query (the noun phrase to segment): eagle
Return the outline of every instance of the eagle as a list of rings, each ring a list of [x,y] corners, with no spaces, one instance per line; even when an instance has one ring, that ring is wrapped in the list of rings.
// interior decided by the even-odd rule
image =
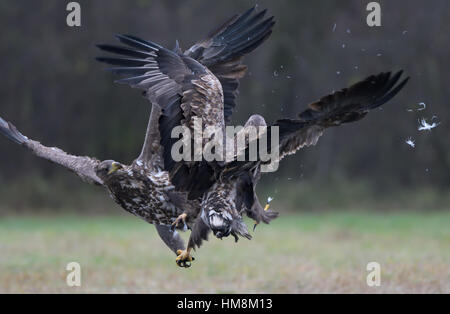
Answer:
[[[144,96],[151,104],[151,111],[144,142],[140,155],[129,165],[112,160],[101,161],[94,158],[71,155],[58,148],[45,146],[23,135],[12,123],[0,118],[0,132],[10,140],[28,149],[37,156],[58,164],[75,173],[85,182],[104,187],[116,203],[127,211],[155,226],[159,235],[164,242],[176,255],[176,264],[181,267],[189,267],[194,259],[191,254],[192,250],[198,248],[211,232],[219,239],[232,235],[237,242],[239,237],[252,238],[242,218],[244,214],[255,221],[255,226],[261,222],[268,223],[279,215],[266,204],[264,208],[257,198],[256,187],[267,161],[258,154],[254,159],[247,158],[252,144],[262,145],[263,139],[270,138],[273,127],[277,127],[279,139],[276,149],[280,160],[304,147],[315,145],[325,129],[360,120],[370,111],[386,103],[402,89],[409,78],[402,79],[402,70],[396,73],[386,72],[371,76],[349,87],[333,93],[311,104],[294,119],[280,119],[268,126],[263,117],[257,114],[251,116],[243,127],[262,127],[265,131],[256,137],[246,141],[244,147],[228,161],[189,160],[175,160],[171,152],[182,136],[173,136],[173,128],[181,126],[193,132],[213,127],[223,130],[229,123],[236,104],[239,82],[246,74],[247,67],[243,62],[244,56],[253,51],[269,38],[275,24],[274,17],[266,17],[266,10],[258,11],[254,7],[241,14],[236,14],[205,38],[183,52],[177,40],[174,49],[168,49],[155,43],[130,35],[115,35],[120,45],[101,44],[97,47],[110,55],[96,58],[101,62],[111,65],[108,70],[120,76],[116,82],[142,90]],[[177,231],[191,230],[187,248]],[[199,144],[204,148],[206,141]],[[198,117],[201,125],[195,123]]]

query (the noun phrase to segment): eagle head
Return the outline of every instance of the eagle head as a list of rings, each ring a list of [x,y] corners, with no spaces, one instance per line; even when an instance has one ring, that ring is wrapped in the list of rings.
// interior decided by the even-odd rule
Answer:
[[[113,174],[117,172],[118,170],[123,169],[123,165],[115,161],[111,160],[107,160],[100,162],[96,168],[96,172],[97,176],[103,180],[105,180]]]

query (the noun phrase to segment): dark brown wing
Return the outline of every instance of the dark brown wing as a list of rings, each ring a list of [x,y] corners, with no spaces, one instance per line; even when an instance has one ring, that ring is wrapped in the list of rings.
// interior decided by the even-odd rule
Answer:
[[[98,45],[102,50],[118,54],[125,57],[101,57],[97,60],[117,66],[108,70],[128,77],[116,81],[145,91],[146,96],[157,109],[152,109],[152,116],[150,120],[146,138],[140,159],[146,163],[152,160],[153,152],[160,152],[162,144],[163,152],[164,168],[170,171],[176,165],[171,156],[171,150],[174,143],[178,140],[171,137],[173,128],[179,126],[187,126],[192,132],[194,127],[193,118],[197,117],[202,119],[202,127],[215,126],[224,127],[223,108],[223,93],[221,85],[217,79],[206,67],[189,57],[167,49],[157,44],[128,35],[116,35],[119,41],[129,47],[123,47],[108,45]]]
[[[266,9],[260,12],[255,14],[256,6],[240,15],[235,15],[205,39],[198,42],[186,51],[185,55],[195,59],[204,65],[218,78],[222,85],[224,94],[224,110],[225,122],[229,122],[235,105],[235,101],[238,91],[239,81],[245,74],[247,70],[247,66],[242,63],[244,55],[249,53],[255,49],[265,41],[272,34],[272,28],[275,23],[272,17],[265,19]]]
[[[365,117],[368,112],[384,104],[394,97],[404,86],[410,78],[404,79],[397,85],[402,74],[401,70],[392,76],[390,72],[373,75],[355,84],[350,87],[326,96],[313,103],[309,104],[310,108],[299,114],[299,120],[295,120],[285,119],[277,121],[276,125],[280,125],[280,136],[282,140],[280,144],[280,159],[287,155],[295,153],[299,149],[305,146],[315,145],[322,134],[325,128],[336,126],[347,123],[357,121]]]
[[[84,181],[92,184],[103,185],[102,179],[98,178],[95,172],[96,166],[100,163],[97,159],[86,157],[81,157],[68,154],[56,147],[48,147],[44,146],[38,142],[29,139],[18,131],[14,125],[0,118],[0,133],[16,143],[25,147],[32,151],[32,153],[39,157],[43,158],[60,165],[75,173]]]
[[[279,160],[288,155],[293,154],[301,148],[306,146],[315,145],[325,129],[331,127],[360,120],[365,117],[368,112],[384,104],[394,97],[404,86],[410,78],[403,79],[400,83],[398,83],[403,71],[399,71],[393,77],[390,72],[373,75],[347,88],[324,97],[318,101],[310,104],[308,109],[299,114],[299,119],[283,119],[276,121],[272,126],[279,127]],[[255,166],[259,162],[245,162],[233,161],[226,166],[224,173],[231,175],[247,171]],[[270,141],[272,129],[268,128],[268,133],[267,137],[269,141],[268,147],[270,147]],[[244,153],[248,154],[248,150]]]
[[[146,162],[152,168],[164,169],[163,154],[163,149],[160,143],[161,142],[161,138],[159,130],[159,120],[162,114],[162,110],[158,104],[153,104],[151,110],[143,147],[139,156],[135,162]]]

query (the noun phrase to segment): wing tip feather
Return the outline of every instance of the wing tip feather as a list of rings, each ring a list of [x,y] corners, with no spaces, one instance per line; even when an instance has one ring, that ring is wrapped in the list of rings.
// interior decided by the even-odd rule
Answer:
[[[0,117],[0,133],[12,141],[18,144],[23,144],[29,139],[20,133],[14,125],[9,122],[6,121]]]

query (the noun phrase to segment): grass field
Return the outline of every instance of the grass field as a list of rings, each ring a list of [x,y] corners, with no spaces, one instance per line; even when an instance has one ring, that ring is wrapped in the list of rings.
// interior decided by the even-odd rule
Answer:
[[[193,255],[197,258],[190,269],[180,269],[175,265],[174,256],[158,238],[153,227],[131,216],[126,215],[108,216],[88,216],[66,215],[37,217],[23,216],[8,216],[0,218],[0,293],[49,293],[58,292],[79,293],[94,292],[195,293],[199,292],[222,293],[383,293],[450,293],[450,211],[429,213],[370,213],[360,212],[301,214],[285,214],[268,226],[264,225],[258,227],[251,241],[243,239],[237,244],[230,238],[221,241],[212,238]],[[65,282],[66,264],[73,261],[79,262],[82,269],[82,287],[68,287]],[[372,260],[381,264],[381,287],[368,287],[366,283],[366,264]]]

